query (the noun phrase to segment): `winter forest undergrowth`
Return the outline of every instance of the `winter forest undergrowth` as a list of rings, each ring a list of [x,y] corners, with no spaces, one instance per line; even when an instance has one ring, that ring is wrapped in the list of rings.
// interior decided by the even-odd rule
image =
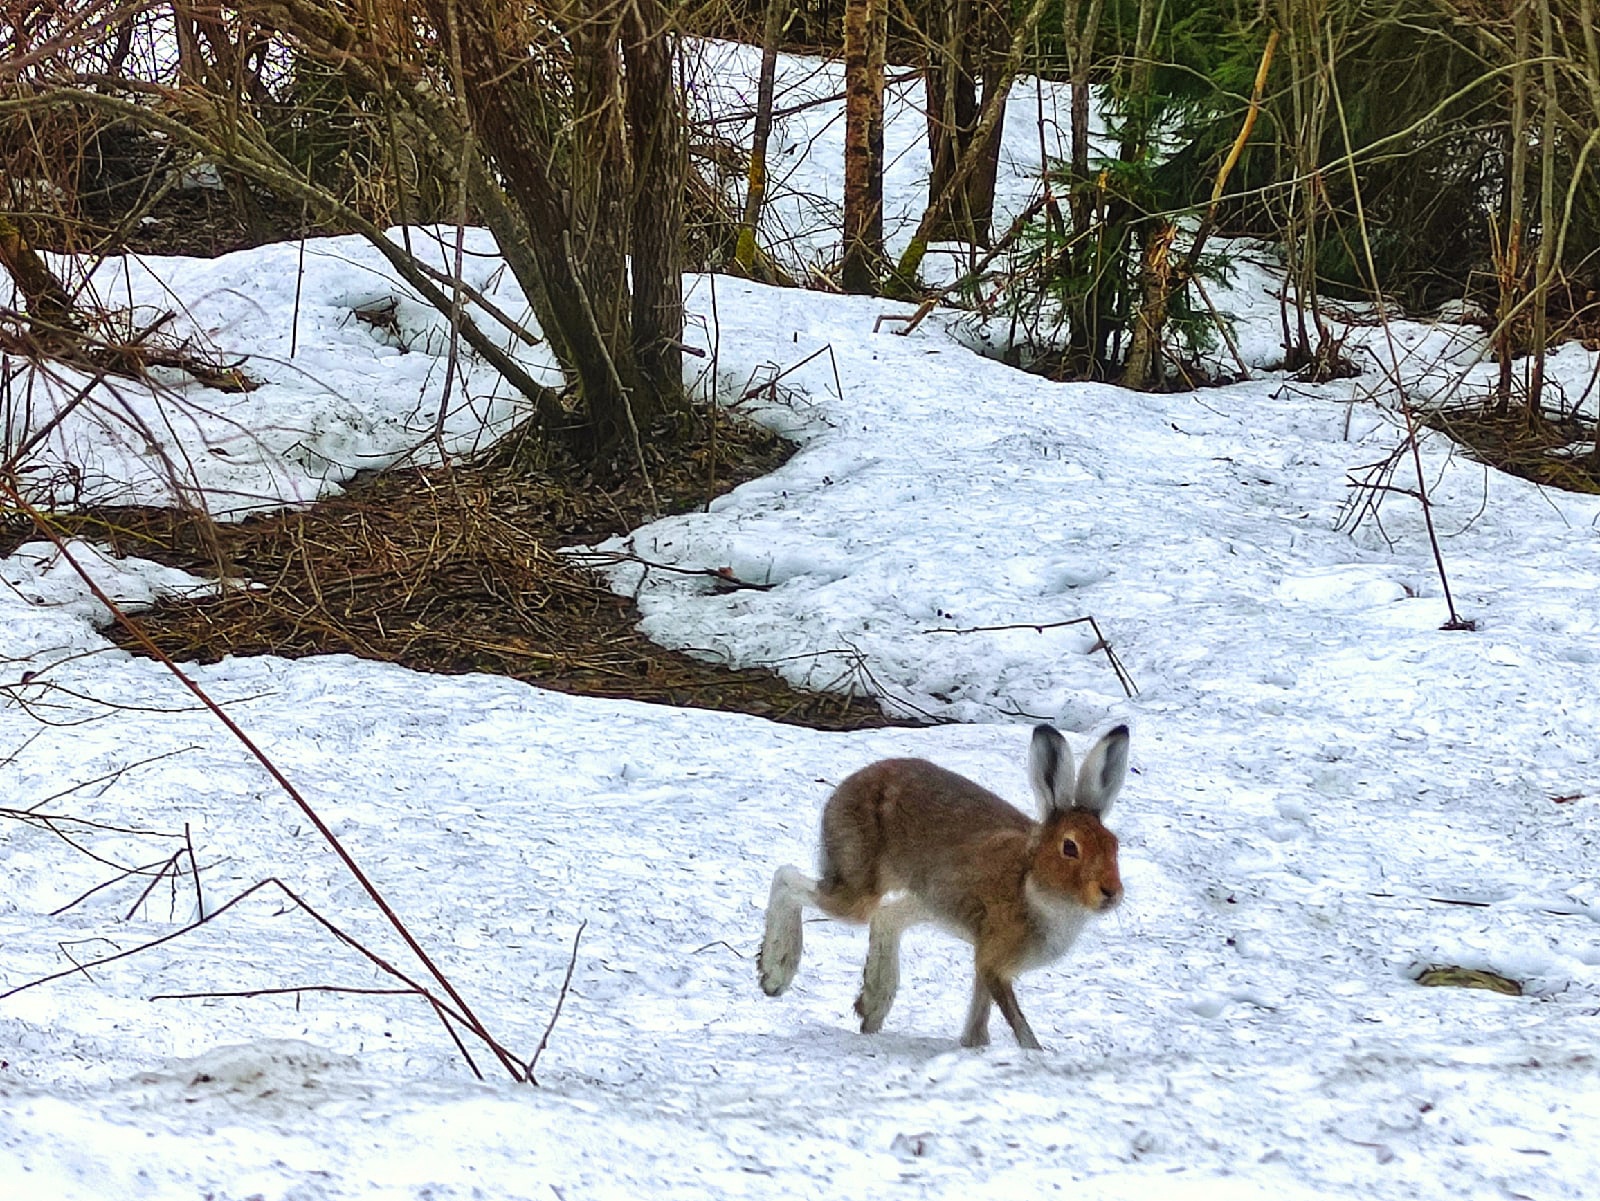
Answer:
[[[682,363],[692,402],[792,439],[793,457],[704,505],[553,556],[602,572],[655,643],[732,667],[765,667],[798,688],[853,691],[909,725],[833,733],[731,712],[553,692],[489,673],[424,673],[359,655],[231,656],[169,668],[110,640],[108,601],[134,614],[162,598],[244,587],[15,522],[0,596],[0,1180],[20,1198],[265,1199],[706,1196],[1361,1198],[1591,1196],[1600,1173],[1600,741],[1600,499],[1492,468],[1428,423],[1461,400],[1492,401],[1503,377],[1494,321],[1468,305],[1422,320],[1381,299],[1330,299],[1312,332],[1353,370],[1304,373],[1285,361],[1284,298],[1297,264],[1267,232],[1225,228],[1209,240],[1229,268],[1206,276],[1209,333],[1167,357],[1217,386],[1141,390],[1034,369],[1023,338],[1078,302],[1060,290],[1028,312],[924,294],[961,278],[973,255],[933,238],[916,296],[848,295],[722,271],[683,274]],[[417,283],[460,276],[469,311],[515,368],[552,391],[564,383],[562,348],[495,329],[489,306],[547,333],[488,229],[394,221],[386,233],[438,273],[410,277],[360,233],[276,241],[218,256],[46,254],[46,265],[187,361],[128,374],[6,349],[7,515],[107,505],[185,506],[230,522],[331,497],[376,472],[487,454],[537,411]],[[763,997],[754,962],[773,870],[814,862],[820,807],[845,775],[884,756],[927,756],[1027,807],[1027,735],[1040,720],[1056,723],[1078,755],[1117,721],[1132,727],[1131,773],[1108,823],[1120,837],[1126,899],[1057,964],[1022,977],[1017,990],[1045,1050],[958,1048],[972,952],[931,926],[907,934],[901,992],[882,1034],[861,1035],[852,1009],[867,943],[858,927],[813,920],[794,989]],[[762,251],[791,284],[840,263],[845,75],[812,56],[780,56]],[[1021,75],[1012,83],[991,200],[997,232],[1036,205],[1044,158],[1071,160],[1071,82]],[[891,74],[883,139],[884,256],[900,262],[916,240],[931,161],[918,86]],[[703,42],[690,92],[704,119],[746,112],[761,75],[758,48]],[[1592,431],[1598,355],[1575,336],[1539,355],[1540,385]],[[195,377],[196,347],[219,376]]]

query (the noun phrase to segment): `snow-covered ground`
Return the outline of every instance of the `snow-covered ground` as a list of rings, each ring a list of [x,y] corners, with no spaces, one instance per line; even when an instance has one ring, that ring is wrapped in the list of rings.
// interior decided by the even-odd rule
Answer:
[[[462,355],[447,397],[448,323],[397,279],[380,254],[358,238],[328,238],[273,245],[212,259],[112,258],[96,267],[88,292],[129,330],[157,327],[156,339],[211,354],[220,363],[243,362],[243,373],[259,387],[222,393],[170,372],[159,395],[126,381],[94,387],[85,373],[61,366],[0,381],[0,429],[11,429],[11,445],[85,390],[88,395],[31,455],[23,477],[41,503],[170,503],[175,491],[189,504],[229,517],[287,502],[306,504],[361,471],[387,467],[407,456],[435,457],[438,440],[453,454],[489,443],[517,420],[516,393],[474,355]],[[516,317],[527,320],[526,302],[506,274],[491,237],[468,230],[462,273],[470,287],[494,289]],[[393,231],[423,260],[441,271],[454,263],[454,230]],[[547,349],[518,344],[524,365],[538,377],[559,385],[560,373]],[[475,319],[492,330],[495,323],[474,307]]]
[[[1600,1173],[1600,737],[1600,500],[1542,491],[1428,442],[1423,461],[1458,609],[1478,630],[1452,633],[1416,502],[1396,492],[1352,532],[1339,525],[1356,476],[1399,443],[1392,393],[1378,374],[1317,388],[1274,377],[1198,394],[1150,396],[1025,377],[972,353],[935,320],[905,338],[873,325],[892,305],[715,280],[696,279],[690,303],[725,397],[821,351],[748,409],[804,442],[792,462],[696,514],[653,524],[617,546],[652,562],[728,569],[773,589],[717,594],[668,573],[618,568],[653,637],[818,683],[851,681],[960,726],[823,734],[731,715],[568,697],[489,677],[436,677],[348,658],[231,660],[189,670],[319,809],[501,1040],[526,1057],[545,1034],[582,923],[570,990],[531,1087],[471,1075],[438,1022],[416,998],[317,991],[394,985],[271,887],[164,946],[0,998],[0,1197],[185,1199],[813,1196],[1208,1198],[1594,1197]],[[416,967],[346,872],[270,779],[160,667],[113,648],[94,628],[105,616],[50,548],[33,543],[0,566],[0,991],[170,935],[197,914],[193,881],[114,880],[120,864],[160,864],[192,838],[207,912],[270,877],[391,962]],[[1018,993],[1046,1051],[957,1049],[970,953],[932,929],[908,935],[903,989],[883,1035],[859,1035],[850,1011],[866,941],[859,930],[817,922],[794,990],[775,1001],[758,991],[753,959],[772,870],[812,860],[818,811],[834,782],[883,755],[925,754],[1023,803],[1027,725],[1055,719],[1079,752],[1113,719],[1133,724],[1133,774],[1114,814],[1128,899],[1060,964],[1023,978]],[[290,359],[297,247],[132,267],[116,284],[140,304],[173,306],[269,386],[233,397],[190,387],[185,420],[148,398],[115,397],[200,470],[206,503],[232,512],[235,497],[301,498],[428,441],[445,372],[440,318],[404,303],[403,353],[350,311],[404,292],[355,241],[310,244]],[[91,454],[109,494],[155,496],[161,479],[141,441],[118,446],[88,419],[64,430],[59,454]],[[1421,394],[1475,353],[1461,331],[1399,325],[1400,379]],[[467,402],[446,423],[452,447],[493,436],[515,413],[469,360]],[[94,577],[133,603],[189,580],[77,548]],[[1525,996],[1418,986],[1415,974],[1435,963],[1490,969],[1524,982]],[[1271,349],[1273,311],[1253,274],[1233,292],[1243,343]],[[1085,626],[1056,624],[1093,614],[1140,691],[1128,698]],[[493,258],[477,256],[471,281],[508,295]],[[158,996],[295,988],[311,991],[189,1000]],[[1595,360],[1574,348],[1558,360],[1580,382]]]

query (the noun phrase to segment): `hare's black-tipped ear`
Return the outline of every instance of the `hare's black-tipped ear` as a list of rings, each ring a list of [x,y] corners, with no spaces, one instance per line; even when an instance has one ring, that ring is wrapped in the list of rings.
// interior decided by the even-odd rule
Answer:
[[[1073,800],[1073,756],[1062,734],[1049,725],[1040,725],[1035,728],[1032,738],[1029,760],[1029,777],[1036,799],[1041,820],[1047,820],[1057,811],[1071,807]]]
[[[1118,725],[1101,738],[1087,755],[1078,774],[1073,805],[1103,817],[1120,791],[1127,773],[1130,735],[1127,725]]]

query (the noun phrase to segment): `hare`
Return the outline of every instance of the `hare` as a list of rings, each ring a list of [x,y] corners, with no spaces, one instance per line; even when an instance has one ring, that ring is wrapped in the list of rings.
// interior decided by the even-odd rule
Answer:
[[[900,935],[910,926],[932,921],[974,945],[976,977],[960,1045],[987,1046],[991,1006],[997,1003],[1022,1048],[1041,1049],[1012,989],[1018,974],[1056,961],[1070,948],[1090,916],[1113,909],[1122,898],[1117,839],[1101,822],[1124,782],[1128,762],[1129,728],[1118,724],[1092,747],[1074,781],[1072,753],[1058,730],[1042,724],[1033,731],[1029,777],[1040,810],[1037,822],[974,782],[923,759],[888,759],[861,769],[840,783],[824,807],[821,824],[820,882],[789,865],[778,869],[772,882],[758,967],[761,987],[771,997],[785,992],[796,974],[802,952],[802,908],[808,904],[835,918],[871,924],[862,989],[855,1005],[864,1034],[880,1030],[898,989]]]

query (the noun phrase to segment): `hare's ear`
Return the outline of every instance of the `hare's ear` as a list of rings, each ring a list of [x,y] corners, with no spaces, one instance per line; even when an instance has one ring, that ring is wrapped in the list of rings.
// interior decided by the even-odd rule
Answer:
[[[1055,813],[1073,805],[1073,756],[1063,736],[1051,726],[1042,724],[1035,728],[1032,738],[1029,760],[1029,777],[1037,802],[1040,820],[1046,821]]]
[[[1104,817],[1121,789],[1127,772],[1130,734],[1127,725],[1118,725],[1101,738],[1087,755],[1078,774],[1073,805]]]

